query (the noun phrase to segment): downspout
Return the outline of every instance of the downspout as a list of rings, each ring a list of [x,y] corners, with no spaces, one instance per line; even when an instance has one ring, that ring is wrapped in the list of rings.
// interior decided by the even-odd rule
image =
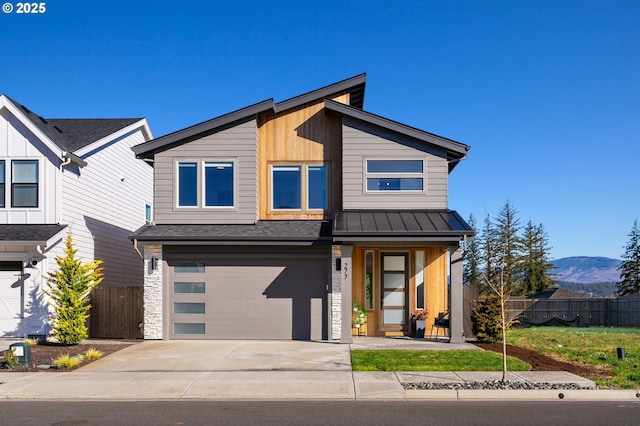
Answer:
[[[140,250],[139,251],[138,245],[138,241],[137,239],[133,239],[133,247],[136,252],[142,261],[144,261],[144,257]]]
[[[61,171],[63,167],[67,166],[72,162],[71,158],[67,155],[67,151],[62,153],[63,161],[60,166]]]

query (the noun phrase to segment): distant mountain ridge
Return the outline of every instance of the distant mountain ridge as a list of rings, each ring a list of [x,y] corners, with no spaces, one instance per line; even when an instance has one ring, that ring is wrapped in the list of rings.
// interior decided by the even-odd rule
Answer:
[[[550,271],[556,275],[555,278],[558,281],[587,284],[619,281],[620,275],[619,268],[621,264],[620,260],[603,257],[597,257],[580,256],[576,257],[570,257],[553,260],[550,263],[556,267]]]

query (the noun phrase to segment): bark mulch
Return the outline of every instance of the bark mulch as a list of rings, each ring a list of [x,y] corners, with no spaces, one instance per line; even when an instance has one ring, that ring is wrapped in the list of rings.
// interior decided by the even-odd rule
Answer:
[[[8,369],[0,369],[0,372],[58,372],[71,371],[86,365],[94,361],[85,359],[77,366],[72,368],[62,369],[51,368],[47,369],[38,368],[39,365],[53,365],[53,361],[61,355],[69,354],[70,356],[81,355],[87,352],[91,347],[99,350],[103,353],[103,357],[128,347],[136,343],[129,341],[111,341],[105,342],[100,341],[96,342],[85,342],[75,345],[71,345],[67,346],[55,343],[42,343],[30,346],[30,361],[28,366],[21,365]],[[4,350],[0,355],[4,356]]]

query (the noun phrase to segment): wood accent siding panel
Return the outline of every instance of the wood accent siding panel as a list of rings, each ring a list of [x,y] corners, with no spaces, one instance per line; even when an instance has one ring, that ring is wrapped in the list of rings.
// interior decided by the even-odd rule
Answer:
[[[320,101],[278,114],[262,117],[258,128],[259,176],[259,219],[319,219],[331,217],[331,212],[341,208],[341,193],[340,170],[342,165],[341,148],[341,119],[337,114],[326,113],[323,108],[323,101]],[[301,211],[289,212],[271,211],[271,184],[270,167],[275,164],[299,164],[301,163],[325,163],[328,168],[328,210],[325,214]],[[334,98],[336,102],[348,103],[348,93]]]
[[[136,159],[131,147],[145,141],[141,130],[136,130],[84,158],[89,164],[78,173],[71,170],[65,170],[62,174],[61,223],[69,224],[79,256],[87,260],[98,259],[103,260],[104,278],[103,285],[134,286],[142,286],[143,282],[142,262],[135,252],[128,236],[145,223],[145,204],[152,204],[153,190],[152,191],[153,168],[141,160]],[[62,254],[63,244],[59,244],[47,255],[51,258]]]
[[[380,322],[381,312],[381,285],[380,252],[401,252],[409,254],[409,285],[407,291],[409,291],[409,302],[408,313],[414,312],[416,303],[415,288],[416,284],[415,279],[416,272],[415,268],[416,251],[424,251],[425,255],[424,269],[425,289],[425,309],[429,311],[429,316],[426,320],[426,333],[429,333],[436,316],[441,312],[445,312],[448,308],[448,298],[447,285],[448,265],[446,248],[440,247],[412,247],[404,249],[398,246],[373,246],[369,247],[354,247],[352,257],[353,301],[357,302],[360,306],[364,306],[365,300],[364,277],[364,251],[374,251],[374,309],[368,311],[366,331],[366,336],[381,336],[389,334],[382,331]]]
[[[155,155],[155,224],[251,224],[257,221],[257,203],[256,199],[257,187],[257,149],[256,145],[257,131],[256,121],[252,120],[170,149]],[[201,160],[203,159],[235,160],[235,194],[236,206],[232,209],[198,208],[176,208],[176,161]]]
[[[446,208],[448,203],[448,165],[445,151],[383,130],[367,124],[345,117],[342,125],[343,139],[343,168],[342,172],[343,190],[343,209],[429,209]],[[366,193],[365,188],[365,159],[424,159],[426,172],[425,187],[425,192],[419,193],[404,193],[394,192]]]

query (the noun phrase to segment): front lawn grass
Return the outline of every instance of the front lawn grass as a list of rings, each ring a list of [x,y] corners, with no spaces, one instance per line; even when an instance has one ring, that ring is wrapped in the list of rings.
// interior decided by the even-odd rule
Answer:
[[[353,371],[470,371],[502,371],[502,355],[494,352],[477,350],[352,350],[351,354],[352,366]],[[507,367],[508,371],[528,371],[532,368],[528,363],[508,356]]]
[[[507,343],[527,348],[571,362],[584,362],[601,368],[613,377],[605,380],[601,377],[589,377],[601,387],[607,387],[625,389],[635,389],[640,388],[640,329],[634,328],[616,328],[594,327],[585,328],[563,327],[534,327],[525,329],[514,329],[507,331]],[[626,360],[619,360],[617,354],[617,347],[625,348]]]

